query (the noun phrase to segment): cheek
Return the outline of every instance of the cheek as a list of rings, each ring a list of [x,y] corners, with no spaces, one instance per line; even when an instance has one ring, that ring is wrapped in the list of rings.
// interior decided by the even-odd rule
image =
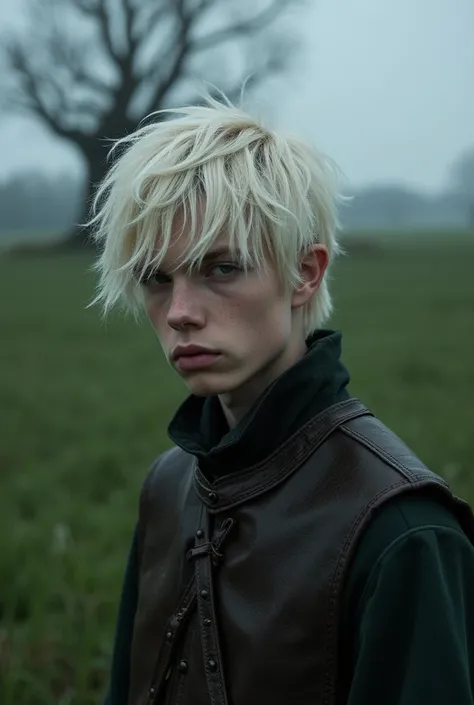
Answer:
[[[166,329],[166,317],[164,313],[164,309],[162,305],[159,305],[155,297],[150,296],[145,298],[144,303],[144,310],[149,321],[156,333],[161,337]]]
[[[156,308],[153,304],[153,301],[149,298],[145,298],[144,307],[145,313],[150,323],[155,327],[155,322],[157,317],[156,313]]]
[[[234,327],[241,330],[243,334],[249,336],[253,335],[264,342],[269,337],[273,340],[282,336],[288,327],[290,320],[290,306],[286,298],[273,289],[269,290],[251,286],[232,303],[228,302],[222,309],[222,317],[223,325]]]

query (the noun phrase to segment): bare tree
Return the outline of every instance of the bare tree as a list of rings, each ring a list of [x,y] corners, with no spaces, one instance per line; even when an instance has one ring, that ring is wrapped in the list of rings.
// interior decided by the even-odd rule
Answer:
[[[289,52],[288,40],[264,35],[268,26],[298,0],[254,0],[250,3],[233,0],[30,0],[28,6],[30,31],[9,35],[2,39],[3,58],[6,65],[1,74],[9,80],[2,90],[3,107],[10,111],[22,111],[37,118],[57,136],[77,146],[85,161],[88,185],[81,222],[85,221],[94,187],[104,174],[109,141],[133,131],[142,118],[159,109],[172,106],[174,100],[190,100],[197,79],[217,86],[233,99],[247,77],[247,86],[253,86],[284,68]],[[89,245],[87,231],[78,229],[69,236],[70,244]]]

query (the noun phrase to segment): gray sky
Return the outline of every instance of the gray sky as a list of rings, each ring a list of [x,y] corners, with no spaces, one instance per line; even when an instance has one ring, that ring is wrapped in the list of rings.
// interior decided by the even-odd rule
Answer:
[[[265,103],[273,112],[273,123],[309,138],[338,162],[353,186],[383,181],[402,182],[429,191],[442,188],[448,177],[449,165],[464,148],[474,145],[474,1],[469,0],[309,0],[309,8],[301,12],[301,34],[305,47],[298,69],[288,78],[288,86],[265,94]],[[78,170],[78,157],[71,148],[30,123],[15,119],[3,121],[0,131],[0,178],[28,167],[42,167],[52,171]],[[0,0],[0,27],[18,19],[19,0]]]

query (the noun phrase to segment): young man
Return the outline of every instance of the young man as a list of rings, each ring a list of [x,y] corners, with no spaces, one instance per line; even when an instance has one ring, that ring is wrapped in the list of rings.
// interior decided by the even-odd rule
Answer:
[[[337,172],[329,160],[309,146],[264,127],[238,108],[210,100],[206,106],[177,110],[174,118],[144,127],[117,143],[125,148],[99,189],[95,205],[95,236],[102,249],[97,265],[101,277],[97,297],[106,311],[120,299],[133,309],[144,309],[171,366],[183,379],[191,392],[168,426],[174,447],[157,458],[143,486],[137,527],[123,587],[108,702],[115,705],[472,705],[474,668],[474,522],[470,509],[358,400],[348,394],[349,374],[340,360],[341,335],[323,328],[332,310],[326,272],[337,252]]]

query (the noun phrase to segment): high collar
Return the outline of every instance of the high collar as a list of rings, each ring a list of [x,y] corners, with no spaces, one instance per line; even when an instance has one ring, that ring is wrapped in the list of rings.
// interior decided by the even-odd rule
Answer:
[[[214,478],[252,466],[272,453],[306,422],[329,406],[349,398],[346,388],[350,378],[347,370],[340,360],[342,335],[338,332],[324,330],[316,333],[307,340],[308,351],[300,360],[280,375],[260,396],[236,426],[229,430],[218,396],[202,397],[190,395],[178,409],[168,428],[168,433],[173,443],[197,457],[201,470],[208,476]]]

